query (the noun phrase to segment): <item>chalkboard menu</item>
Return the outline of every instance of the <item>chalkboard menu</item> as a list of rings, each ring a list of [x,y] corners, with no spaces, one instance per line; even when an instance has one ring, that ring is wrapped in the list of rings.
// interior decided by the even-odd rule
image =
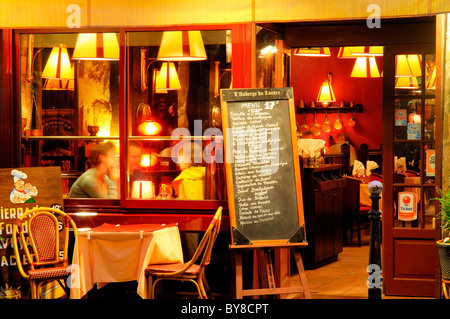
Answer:
[[[228,196],[233,245],[249,244],[269,244],[305,241],[303,207],[296,136],[296,125],[293,101],[292,88],[266,88],[262,89],[233,89],[221,90],[222,108],[222,120],[225,140],[226,166]]]

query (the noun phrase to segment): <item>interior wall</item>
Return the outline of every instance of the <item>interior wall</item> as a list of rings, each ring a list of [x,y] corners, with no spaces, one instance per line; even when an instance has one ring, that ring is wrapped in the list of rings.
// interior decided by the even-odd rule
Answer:
[[[347,124],[352,117],[352,113],[344,113],[339,116],[344,124],[342,130],[337,130],[332,126],[338,117],[338,113],[328,113],[328,119],[332,125],[331,131],[327,133],[323,132],[315,138],[322,138],[328,143],[330,135],[336,140],[338,134],[343,133],[347,135],[351,144],[359,149],[360,144],[367,143],[370,149],[379,149],[382,142],[382,97],[383,91],[382,78],[351,78],[350,75],[356,60],[337,58],[339,47],[331,47],[331,57],[304,57],[291,55],[291,83],[294,93],[294,101],[296,106],[300,105],[300,100],[304,100],[306,106],[310,105],[311,101],[316,100],[322,81],[326,79],[328,73],[332,73],[332,85],[337,101],[332,105],[339,105],[342,100],[348,105],[352,100],[354,104],[363,104],[362,113],[353,113],[356,124],[353,128]],[[314,114],[308,113],[306,117],[306,122],[310,127],[314,122]],[[320,124],[324,123],[326,117],[324,113],[317,113],[316,120]],[[304,114],[297,114],[297,124],[301,125],[304,121]],[[377,63],[380,74],[382,71],[382,57],[377,57]],[[315,107],[322,107],[317,101]]]

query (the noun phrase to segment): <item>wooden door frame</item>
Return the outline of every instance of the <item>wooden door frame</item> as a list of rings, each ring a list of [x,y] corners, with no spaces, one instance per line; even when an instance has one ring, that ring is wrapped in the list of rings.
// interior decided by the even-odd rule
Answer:
[[[405,295],[408,286],[414,284],[410,281],[401,279],[397,279],[399,281],[403,281],[404,289],[396,288],[396,279],[394,278],[394,260],[395,256],[394,245],[394,238],[436,239],[436,231],[433,229],[395,229],[393,224],[394,218],[393,203],[394,199],[392,190],[394,170],[393,161],[388,160],[394,158],[394,103],[395,97],[394,86],[395,54],[418,53],[431,53],[435,52],[435,46],[428,44],[403,44],[401,45],[389,45],[385,47],[385,53],[383,57],[383,112],[382,117],[383,123],[382,134],[384,163],[383,168],[383,223],[382,228],[383,240],[383,271],[384,293],[389,293],[386,288],[390,290],[390,294],[395,295]],[[435,102],[436,126],[434,139],[435,143],[436,154],[440,154],[442,149],[441,122],[441,102],[436,93]],[[439,295],[439,285],[440,276],[436,279],[436,274],[439,273],[439,263],[436,249],[435,255],[435,298]],[[437,186],[441,185],[441,166],[440,157],[437,158],[435,183]]]

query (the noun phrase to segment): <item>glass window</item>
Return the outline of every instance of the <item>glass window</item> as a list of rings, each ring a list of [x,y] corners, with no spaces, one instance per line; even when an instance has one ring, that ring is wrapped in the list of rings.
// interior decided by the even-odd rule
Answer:
[[[231,30],[218,30],[216,31],[196,31],[197,36],[186,31],[156,32],[126,32],[127,76],[127,197],[133,199],[153,199],[157,200],[174,199],[198,200],[209,199],[225,199],[225,178],[223,164],[219,156],[223,149],[214,147],[218,141],[213,137],[222,135],[221,131],[220,88],[231,88]],[[176,50],[187,46],[186,38],[191,46],[199,39],[199,55],[203,52],[206,56],[192,61],[186,60],[185,54],[193,54],[193,48],[177,55]],[[169,49],[174,51],[170,53],[175,58],[165,61],[165,57]],[[170,36],[173,40],[172,45],[166,42]],[[217,160],[210,160],[215,155]]]
[[[279,34],[275,32],[265,28],[257,26],[256,43],[256,84],[258,88],[275,87],[275,61],[277,50],[277,42],[280,38]]]
[[[420,99],[396,99],[395,102],[395,114],[394,112],[395,120],[394,134],[396,140],[419,140],[422,138],[421,133],[421,115],[422,105]]]
[[[26,166],[61,166],[63,181],[63,195],[80,198],[119,198],[119,176],[118,172],[119,132],[119,54],[118,33],[108,33],[70,34],[47,33],[43,34],[20,34],[20,97],[23,144],[21,165]],[[85,187],[86,183],[79,183],[74,187],[75,181],[82,180],[81,175],[88,173],[96,177],[101,176],[103,182]]]

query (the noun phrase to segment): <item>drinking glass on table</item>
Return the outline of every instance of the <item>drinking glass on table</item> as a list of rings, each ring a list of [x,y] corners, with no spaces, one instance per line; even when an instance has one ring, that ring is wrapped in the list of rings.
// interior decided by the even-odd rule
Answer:
[[[171,197],[172,189],[170,185],[166,184],[161,184],[160,187],[159,194],[162,200],[163,199],[169,198]]]

